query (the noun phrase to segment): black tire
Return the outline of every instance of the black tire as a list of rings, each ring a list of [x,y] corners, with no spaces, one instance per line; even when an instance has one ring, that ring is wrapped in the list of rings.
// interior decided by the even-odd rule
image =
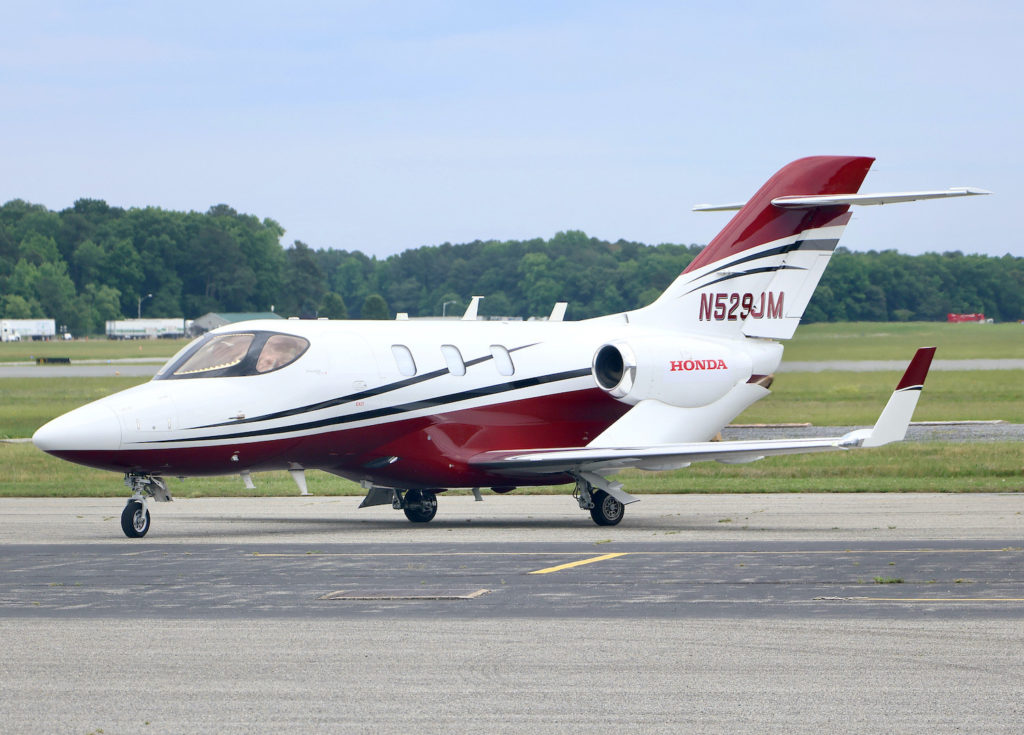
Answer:
[[[404,512],[409,520],[415,523],[425,523],[430,521],[435,517],[437,510],[437,498],[434,492],[427,490],[413,490],[406,492]]]
[[[593,521],[600,526],[613,526],[618,524],[624,516],[625,506],[609,494],[602,490],[598,490],[592,493],[592,499],[595,506],[590,510]]]
[[[121,527],[126,536],[130,538],[140,538],[146,535],[150,527],[150,514],[141,501],[133,500],[127,503],[121,515]]]

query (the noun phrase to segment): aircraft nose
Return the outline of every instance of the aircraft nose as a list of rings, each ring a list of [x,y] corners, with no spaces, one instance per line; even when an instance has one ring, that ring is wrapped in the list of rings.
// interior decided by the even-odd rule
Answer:
[[[76,409],[53,420],[42,426],[34,433],[32,440],[36,447],[47,452],[86,450],[116,450],[120,448],[121,438],[121,428],[117,415],[108,407],[99,403],[93,403]]]

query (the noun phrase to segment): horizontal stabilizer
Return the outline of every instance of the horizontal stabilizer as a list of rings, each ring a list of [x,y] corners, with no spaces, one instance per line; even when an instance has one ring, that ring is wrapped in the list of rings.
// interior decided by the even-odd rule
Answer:
[[[781,209],[806,209],[819,207],[856,205],[860,206],[879,205],[933,199],[982,195],[991,194],[987,190],[971,187],[954,187],[944,190],[866,194],[802,195],[781,196],[771,200],[771,204]],[[741,209],[746,203],[732,203],[720,205],[701,204],[693,207],[693,211],[703,212],[718,211],[735,211]]]

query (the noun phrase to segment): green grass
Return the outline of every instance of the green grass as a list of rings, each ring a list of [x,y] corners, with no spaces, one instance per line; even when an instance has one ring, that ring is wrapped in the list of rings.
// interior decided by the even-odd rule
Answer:
[[[666,493],[918,492],[1024,492],[1024,461],[1019,444],[1008,442],[961,444],[934,443],[902,443],[871,450],[776,457],[745,465],[723,465],[712,462],[698,463],[684,470],[656,473],[631,470],[616,475],[629,491],[639,494]],[[0,444],[0,497],[115,497],[127,494],[119,474],[80,467],[49,456],[29,444]],[[191,478],[183,482],[171,479],[170,488],[175,497],[285,496],[298,494],[295,486],[285,471],[255,474],[256,491],[247,490],[239,477]],[[309,472],[307,478],[310,491],[317,495],[359,495],[364,493],[356,484],[322,472]],[[520,493],[570,493],[571,485],[552,488],[521,488]]]
[[[148,380],[148,378],[130,377],[104,377],[100,378],[8,378],[0,379],[0,438],[30,437],[39,426],[50,420],[77,407]]]
[[[169,358],[188,343],[188,339],[120,340],[108,340],[101,338],[88,339],[41,341],[37,342],[31,341],[0,343],[0,363],[31,361],[38,357],[70,357],[72,361],[92,359],[148,358],[157,359]]]
[[[1018,442],[961,443],[923,442],[894,444],[875,449],[775,457],[744,465],[722,465],[712,462],[702,462],[680,471],[660,473],[630,470],[616,476],[632,492],[642,493],[859,492],[979,492],[1024,491],[1024,455]]]
[[[927,322],[887,323],[865,322],[804,324],[798,328],[793,339],[786,343],[784,360],[793,361],[856,360],[909,360],[915,348],[923,346],[937,346],[937,359],[1024,358],[1024,325],[1014,323],[994,324]]]
[[[829,371],[817,373],[781,373],[777,375],[770,394],[735,419],[737,423],[808,422],[818,425],[868,425],[874,423],[901,376],[899,372],[850,372]],[[1018,370],[976,371],[931,371],[913,418],[918,421],[980,420],[1003,420],[1013,423],[1024,423],[1024,371]]]

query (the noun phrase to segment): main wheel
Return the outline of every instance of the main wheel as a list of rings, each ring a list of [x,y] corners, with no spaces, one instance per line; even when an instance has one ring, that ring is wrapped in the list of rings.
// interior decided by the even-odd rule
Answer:
[[[130,538],[140,538],[146,535],[150,527],[150,514],[143,503],[137,500],[131,500],[126,505],[121,515],[121,527],[126,536]]]
[[[618,524],[623,519],[625,508],[623,504],[603,490],[598,490],[592,493],[592,498],[594,506],[590,511],[593,519],[596,524],[602,526],[613,526]]]
[[[405,496],[404,513],[410,521],[418,523],[427,523],[435,517],[437,510],[437,501],[436,494],[428,490],[414,490],[408,490]]]

